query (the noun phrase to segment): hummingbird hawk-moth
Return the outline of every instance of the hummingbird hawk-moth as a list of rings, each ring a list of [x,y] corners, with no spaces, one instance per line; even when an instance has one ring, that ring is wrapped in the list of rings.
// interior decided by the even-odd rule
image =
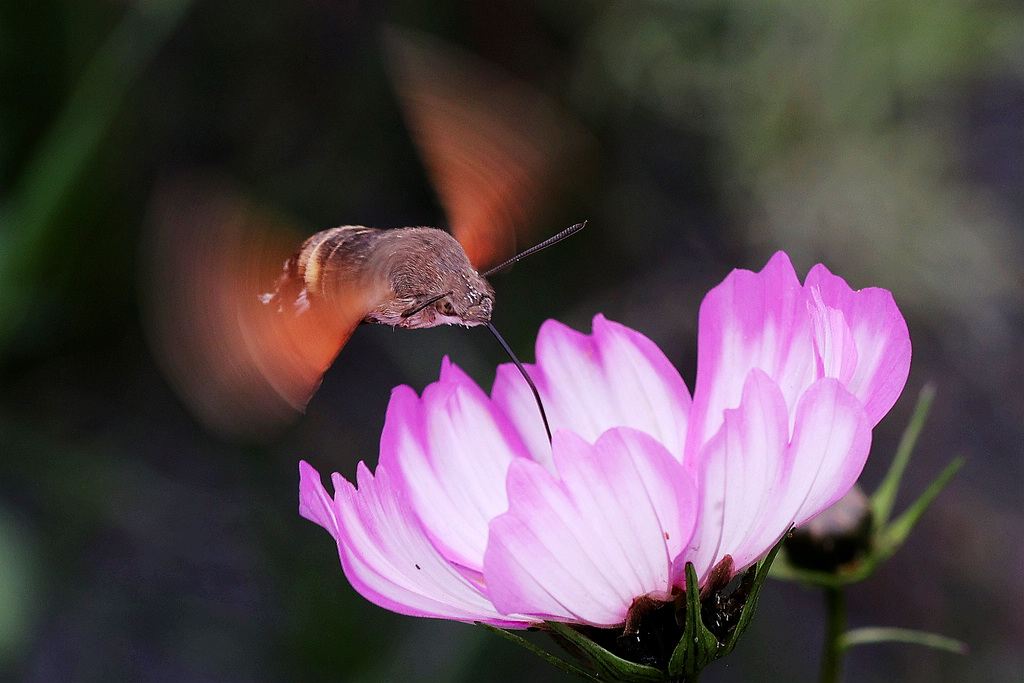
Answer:
[[[382,230],[360,226],[341,226],[317,233],[300,243],[282,222],[242,200],[241,194],[207,178],[180,178],[162,185],[154,196],[148,249],[149,329],[155,352],[171,382],[202,420],[219,431],[234,434],[272,429],[302,411],[340,350],[361,322],[417,329],[444,324],[471,326],[489,323],[496,296],[482,274],[514,254],[516,242],[529,237],[538,212],[569,158],[582,149],[579,129],[539,93],[499,71],[438,42],[405,30],[389,29],[386,38],[392,78],[410,130],[449,221],[451,233],[423,226]]]
[[[348,303],[352,291],[366,292],[367,311],[359,322],[370,322],[408,328],[425,328],[443,324],[476,325],[489,323],[494,301],[493,288],[473,267],[459,243],[447,233],[436,228],[420,227],[382,230],[360,226],[342,226],[317,233],[305,241],[296,253],[287,260],[273,292],[261,295],[261,302],[276,309],[278,314],[303,315],[317,304],[335,308]]]

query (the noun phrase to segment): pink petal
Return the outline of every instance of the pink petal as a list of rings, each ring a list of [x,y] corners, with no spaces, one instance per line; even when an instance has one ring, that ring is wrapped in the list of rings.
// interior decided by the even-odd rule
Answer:
[[[903,390],[909,371],[911,355],[911,344],[907,325],[890,292],[877,288],[867,288],[857,291],[852,290],[843,279],[831,274],[825,266],[818,264],[807,275],[806,288],[820,293],[820,300],[826,306],[842,312],[857,350],[856,370],[844,384],[864,405],[872,425],[876,424],[891,408]]]
[[[539,363],[527,367],[539,390],[552,430],[569,429],[591,442],[612,427],[629,426],[654,436],[678,458],[682,458],[690,400],[689,393],[678,372],[653,342],[635,331],[597,315],[593,321],[593,333],[589,335],[577,332],[553,320],[545,322],[538,335],[536,355]],[[492,394],[494,400],[510,417],[517,426],[535,459],[550,464],[550,451],[535,401],[525,382],[514,366],[507,364],[499,367]]]
[[[800,525],[835,503],[850,490],[861,474],[870,449],[872,424],[861,402],[836,380],[826,378],[817,382],[808,389],[797,408],[794,433],[791,439],[788,456],[791,463],[786,490],[783,494],[779,508],[790,510],[786,520],[788,524]]]
[[[478,573],[482,571],[489,521],[508,508],[505,481],[508,467],[513,458],[526,456],[525,448],[509,421],[493,405],[491,401],[467,375],[445,358],[439,381],[428,386],[420,399],[410,387],[399,386],[393,391],[381,440],[381,464],[400,478],[412,506],[435,546],[439,548],[448,560]]]
[[[493,602],[501,611],[527,613],[536,617],[606,626],[622,624],[633,599],[646,595],[665,600],[671,594],[671,560],[684,548],[692,535],[697,493],[687,472],[665,448],[645,433],[619,427],[603,434],[592,447],[570,431],[556,432],[553,447],[554,461],[560,480],[539,464],[521,458],[513,462],[508,476],[510,510],[493,521],[485,561],[485,575]]]
[[[325,528],[337,542],[340,535],[340,530],[335,512],[334,501],[327,493],[323,486],[318,472],[305,461],[299,461],[300,480],[299,497],[299,511],[301,516]]]
[[[783,252],[777,252],[760,273],[736,269],[707,294],[700,308],[698,335],[698,366],[687,448],[688,457],[693,458],[722,425],[725,410],[738,405],[750,369],[759,368],[776,380],[788,406],[795,406],[800,394],[816,377],[816,362],[811,339],[811,327],[803,292],[789,259]]]
[[[806,391],[796,410],[794,438],[788,438],[790,420],[782,393],[764,371],[753,370],[745,384],[740,408],[725,411],[723,427],[708,444],[702,456],[699,484],[702,497],[701,512],[690,550],[676,561],[677,581],[682,579],[685,562],[692,561],[702,582],[714,565],[730,553],[739,572],[765,555],[791,526],[805,522],[843,496],[854,484],[864,465],[870,445],[870,424],[860,402],[833,378],[820,379]]]
[[[808,304],[808,312],[812,321],[814,349],[819,361],[818,377],[835,377],[845,386],[850,382],[857,368],[859,357],[855,340],[843,312],[837,309],[827,306],[822,299],[819,290],[813,288],[811,300]]]
[[[805,285],[801,287],[787,255],[778,251],[760,273],[736,269],[705,297],[700,313],[697,377],[687,445],[687,457],[692,459],[720,427],[726,409],[737,407],[748,371],[758,367],[777,383],[792,417],[801,395],[815,381],[823,377],[835,377],[863,403],[873,426],[889,410],[903,389],[909,370],[910,342],[906,324],[888,291],[872,288],[854,292],[845,282],[820,265],[812,269]]]
[[[300,512],[313,521],[323,524],[336,538],[344,573],[354,588],[367,599],[382,607],[402,614],[467,621],[482,621],[500,626],[522,627],[528,625],[528,621],[499,614],[480,588],[449,563],[433,546],[405,498],[404,493],[380,466],[373,476],[362,462],[357,471],[358,490],[336,473],[332,478],[336,493],[333,502],[326,492],[315,469],[303,461],[300,465]]]
[[[786,463],[789,418],[784,399],[778,387],[763,371],[755,370],[749,374],[739,407],[725,411],[723,425],[701,453],[698,480],[701,502],[697,526],[691,543],[685,554],[678,557],[674,569],[679,586],[685,584],[685,563],[692,562],[702,584],[713,567],[729,553],[740,568],[750,557],[749,538],[760,542],[755,551],[767,550],[787,529],[776,524],[767,529],[765,520],[769,519],[782,491],[780,481]]]

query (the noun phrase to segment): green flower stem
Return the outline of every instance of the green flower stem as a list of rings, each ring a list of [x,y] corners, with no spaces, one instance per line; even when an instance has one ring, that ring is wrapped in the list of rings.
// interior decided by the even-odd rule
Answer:
[[[846,612],[844,588],[830,586],[823,588],[826,604],[826,629],[821,668],[819,679],[821,683],[838,683],[841,675],[843,652],[845,648]]]

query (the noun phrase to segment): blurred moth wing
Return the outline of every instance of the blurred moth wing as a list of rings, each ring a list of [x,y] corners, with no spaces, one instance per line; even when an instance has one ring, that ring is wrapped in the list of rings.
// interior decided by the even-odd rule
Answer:
[[[269,306],[258,296],[272,286],[299,239],[287,225],[242,200],[240,193],[213,179],[181,177],[157,187],[150,207],[148,239],[143,246],[144,317],[154,355],[173,386],[203,422],[223,435],[254,436],[273,432],[303,409],[336,356],[361,321],[372,300],[381,298],[377,284],[371,281],[337,292],[335,296],[314,306]]]
[[[535,243],[539,216],[568,174],[571,161],[583,155],[591,140],[575,121],[555,106],[543,93],[472,55],[428,35],[390,25],[383,33],[391,78],[409,129],[448,219],[450,229],[476,270],[484,272],[513,256],[517,249]]]

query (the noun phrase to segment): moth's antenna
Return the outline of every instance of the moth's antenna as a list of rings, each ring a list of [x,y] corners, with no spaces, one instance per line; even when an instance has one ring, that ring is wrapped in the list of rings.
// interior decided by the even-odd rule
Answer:
[[[540,413],[548,439],[550,444],[552,438],[551,432],[546,414],[538,391],[535,384],[509,346],[490,321],[485,324],[499,342],[512,360],[528,384],[533,394],[539,409]],[[584,224],[580,224],[574,227],[578,230]]]
[[[578,232],[584,228],[587,222],[587,221],[576,224],[564,230],[536,245],[527,249],[501,264],[482,273],[482,277],[486,277],[503,270],[526,257],[546,248]]]

